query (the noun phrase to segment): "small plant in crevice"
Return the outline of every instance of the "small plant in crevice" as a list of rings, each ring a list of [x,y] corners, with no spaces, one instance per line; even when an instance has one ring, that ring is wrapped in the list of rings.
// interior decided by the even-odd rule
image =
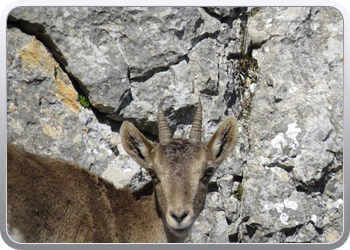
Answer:
[[[243,74],[250,75],[256,75],[256,72],[258,68],[258,64],[256,58],[255,60],[252,56],[244,55],[240,58],[239,62],[240,68],[241,66],[241,71],[245,73]]]
[[[156,141],[148,140],[149,142],[153,143],[154,146],[156,146],[160,143],[159,142],[155,140]]]
[[[242,184],[240,182],[236,191],[234,191],[234,197],[240,201],[242,200],[243,190]]]
[[[105,124],[108,119],[106,115],[106,114],[100,112],[99,110],[92,106],[87,97],[83,95],[79,94],[78,96],[78,100],[82,106],[91,110],[92,110],[95,115],[95,116],[101,124]]]
[[[78,100],[83,107],[88,108],[90,107],[90,103],[86,96],[81,95],[79,94],[78,96]]]

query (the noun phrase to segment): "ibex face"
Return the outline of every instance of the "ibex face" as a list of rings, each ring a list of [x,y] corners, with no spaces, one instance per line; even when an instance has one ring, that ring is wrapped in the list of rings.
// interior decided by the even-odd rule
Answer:
[[[237,125],[234,118],[229,118],[224,122],[220,126],[206,145],[201,142],[202,107],[199,100],[199,105],[191,130],[190,135],[188,140],[182,139],[173,139],[170,130],[163,114],[162,107],[163,101],[159,106],[158,113],[159,143],[156,147],[145,138],[132,124],[127,122],[123,123],[121,130],[122,142],[125,149],[131,157],[147,170],[151,177],[155,188],[157,198],[157,202],[163,221],[170,232],[177,236],[186,236],[197,217],[204,207],[209,180],[220,164],[232,150],[235,144],[237,137]]]
[[[217,167],[211,159],[210,151],[202,143],[192,144],[185,140],[178,139],[166,144],[162,143],[152,151],[151,155],[146,167],[152,177],[156,192],[159,208],[170,230],[175,234],[180,236],[187,233],[203,208],[209,180]]]

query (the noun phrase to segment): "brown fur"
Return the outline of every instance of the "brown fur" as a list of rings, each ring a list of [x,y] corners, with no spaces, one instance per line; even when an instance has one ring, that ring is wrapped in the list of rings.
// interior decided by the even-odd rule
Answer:
[[[160,143],[156,148],[130,123],[124,122],[120,131],[123,145],[129,155],[143,167],[149,171],[154,171],[156,175],[151,184],[143,190],[133,193],[127,189],[116,189],[111,183],[92,173],[76,165],[66,162],[50,159],[29,153],[9,143],[7,149],[7,200],[8,232],[26,242],[184,242],[193,223],[203,208],[210,176],[205,175],[208,169],[216,170],[225,157],[233,150],[237,137],[237,124],[233,118],[229,118],[220,126],[207,145],[200,142],[191,144],[188,140],[176,139],[169,143]]]
[[[156,229],[164,227],[156,209],[154,192],[145,196],[140,196],[137,201],[129,189],[117,189],[109,182],[76,165],[61,161],[48,159],[40,156],[28,153],[11,144],[8,144],[7,153],[8,169],[7,173],[8,213],[8,224],[17,229],[23,234],[26,242],[153,242],[166,241],[164,233],[159,233]]]

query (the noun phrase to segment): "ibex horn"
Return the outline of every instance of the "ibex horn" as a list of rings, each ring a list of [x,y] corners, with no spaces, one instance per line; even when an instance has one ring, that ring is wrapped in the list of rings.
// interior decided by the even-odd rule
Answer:
[[[196,143],[201,141],[202,123],[202,108],[201,99],[199,98],[197,111],[192,125],[189,137],[189,142],[192,143]]]
[[[159,142],[168,143],[172,141],[172,135],[168,124],[165,118],[162,107],[164,102],[164,98],[160,103],[158,107],[158,117],[157,115],[158,123],[158,128],[159,138]]]

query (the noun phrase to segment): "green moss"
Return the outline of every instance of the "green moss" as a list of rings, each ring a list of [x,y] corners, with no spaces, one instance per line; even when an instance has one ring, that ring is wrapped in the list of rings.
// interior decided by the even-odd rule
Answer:
[[[86,97],[82,95],[78,95],[78,100],[82,106],[86,108],[90,107],[90,103],[87,97]]]
[[[243,190],[242,185],[240,182],[237,189],[234,193],[234,197],[238,199],[240,201],[242,200]]]

